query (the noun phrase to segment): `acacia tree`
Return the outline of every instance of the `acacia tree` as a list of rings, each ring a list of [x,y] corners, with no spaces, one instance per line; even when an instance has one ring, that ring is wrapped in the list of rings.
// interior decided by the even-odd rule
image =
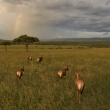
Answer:
[[[5,49],[6,53],[7,51],[7,46],[6,48],[7,45],[11,45],[12,43],[8,41],[5,41],[0,44],[5,46]]]
[[[23,35],[19,36],[19,37],[14,39],[13,42],[14,43],[24,43],[26,47],[26,51],[28,52],[28,48],[29,44],[33,43],[34,42],[38,42],[40,40],[38,38],[25,35]]]

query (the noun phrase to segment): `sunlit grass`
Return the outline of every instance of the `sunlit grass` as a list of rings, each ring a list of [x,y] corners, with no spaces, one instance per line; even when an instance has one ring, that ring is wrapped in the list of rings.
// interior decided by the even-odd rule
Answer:
[[[57,46],[49,45],[38,45],[36,48],[36,45],[29,46],[29,52],[26,52],[25,47],[24,45],[12,45],[8,47],[8,52],[5,52],[4,48],[0,47],[0,103],[0,110],[94,110],[109,110],[110,106],[110,97],[109,93],[110,81],[109,82],[110,76],[110,67],[109,69],[110,61],[110,49],[108,48],[76,48],[72,47],[72,49],[67,49],[69,48],[68,44],[66,48],[66,46],[62,46],[62,49],[56,49]],[[84,80],[86,85],[84,91],[81,101],[81,104],[79,105],[77,100],[76,99],[76,93],[74,85],[75,77],[76,79],[75,73],[76,69],[81,71],[81,75]],[[62,80],[62,82],[58,80],[57,72],[58,70],[63,68],[64,65],[68,65],[69,69],[67,72],[66,78]],[[25,68],[24,74],[20,82],[16,79],[16,71],[19,69],[20,65],[24,65],[24,70]],[[43,60],[39,66],[36,62],[36,58],[40,56],[43,56]],[[30,54],[33,58],[33,62],[28,62],[27,58]]]

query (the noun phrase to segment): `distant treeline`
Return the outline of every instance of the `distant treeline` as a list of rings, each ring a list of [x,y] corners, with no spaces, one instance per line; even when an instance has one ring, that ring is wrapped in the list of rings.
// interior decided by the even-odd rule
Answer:
[[[42,42],[43,41],[35,43],[33,44],[40,45],[68,45],[81,46],[93,47],[100,48],[109,48],[110,46],[110,41],[86,41],[88,42],[84,41],[86,42],[82,41],[70,41],[72,42],[68,41],[46,41]]]
[[[77,46],[85,46],[91,48],[95,47],[96,48],[110,48],[110,41],[42,41],[38,42],[34,42],[29,44],[32,45],[59,45],[57,46],[61,45],[59,46],[64,45]],[[10,41],[8,41],[12,43],[12,45],[22,45],[25,43],[14,43]],[[2,43],[1,41],[0,44]]]

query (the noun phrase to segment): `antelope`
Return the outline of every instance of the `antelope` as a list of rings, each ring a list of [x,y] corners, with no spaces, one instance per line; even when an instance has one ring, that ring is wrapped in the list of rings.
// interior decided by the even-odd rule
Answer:
[[[29,60],[32,61],[32,56],[29,56],[28,58],[28,62]]]
[[[18,71],[17,70],[16,75],[18,78],[20,80],[23,74],[24,70],[24,66],[22,65]]]
[[[36,61],[37,61],[38,64],[42,61],[43,57],[38,57]]]
[[[58,71],[58,75],[60,79],[61,77],[61,79],[66,76],[66,71],[70,70],[68,68],[68,66],[64,66],[64,68],[63,69]]]
[[[85,84],[83,80],[80,76],[80,72],[78,71],[74,72],[76,73],[76,78],[75,83],[77,95],[77,99],[79,102],[80,105],[80,99],[84,89]]]

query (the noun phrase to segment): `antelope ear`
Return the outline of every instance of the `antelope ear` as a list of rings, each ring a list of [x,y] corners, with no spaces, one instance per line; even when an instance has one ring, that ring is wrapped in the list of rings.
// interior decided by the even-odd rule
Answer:
[[[66,65],[62,68],[68,69],[68,66]]]
[[[80,71],[76,70],[75,73],[78,73]]]
[[[22,65],[20,66],[24,68],[24,65]]]
[[[78,71],[79,75],[81,72],[82,71]]]
[[[75,71],[75,74],[79,73],[77,72],[79,71]]]
[[[80,75],[80,71],[75,71],[76,75],[78,75],[76,74]]]

